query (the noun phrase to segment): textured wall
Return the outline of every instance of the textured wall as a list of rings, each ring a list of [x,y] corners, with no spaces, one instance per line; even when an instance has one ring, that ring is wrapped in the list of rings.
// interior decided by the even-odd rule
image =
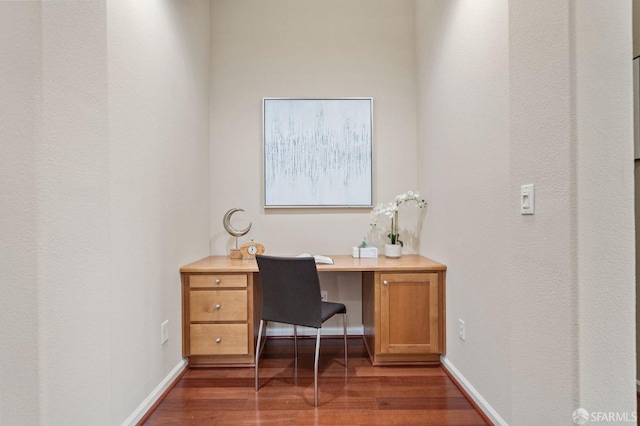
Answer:
[[[575,2],[575,89],[576,113],[577,199],[578,284],[580,388],[579,405],[588,410],[601,410],[628,413],[636,412],[635,359],[635,303],[633,169],[634,162],[633,139],[631,41],[631,1],[621,2],[614,7],[595,0]],[[601,361],[606,358],[610,363],[605,366]]]
[[[511,212],[510,230],[512,237],[508,247],[511,283],[509,292],[511,333],[511,390],[513,395],[510,422],[519,423],[524,422],[532,405],[546,407],[535,419],[544,424],[557,423],[566,418],[577,408],[578,384],[575,379],[578,370],[577,299],[579,286],[576,266],[578,243],[576,236],[576,146],[573,123],[576,112],[571,83],[575,78],[571,70],[572,44],[569,26],[572,12],[569,1],[547,2],[543,4],[509,2],[510,92],[510,185],[514,208]],[[528,183],[536,183],[536,215],[522,217],[518,211],[519,186]],[[553,392],[549,392],[549,383],[553,383]],[[540,377],[540,370],[545,370],[545,376]]]
[[[636,306],[640,306],[640,292],[638,292],[638,285],[640,282],[640,263],[639,259],[640,253],[640,160],[635,160],[635,202],[636,246]],[[640,0],[633,0],[632,5],[633,17],[632,21],[633,43],[633,58],[640,56]],[[636,348],[640,342],[640,316],[636,315]],[[640,351],[636,350],[636,372],[640,371]],[[639,93],[640,87],[634,87],[634,93]],[[640,375],[638,372],[636,376]]]
[[[640,255],[640,160],[634,160],[634,174],[635,196],[635,202],[634,209],[635,213],[636,235],[636,243],[635,247],[636,251],[636,306],[640,306],[640,293],[638,290],[638,284],[640,281],[640,262],[638,259]],[[637,382],[640,381],[640,355],[640,351],[638,351],[640,340],[640,316],[637,315],[637,308],[636,311],[636,376]]]
[[[507,423],[514,424],[569,424],[573,410],[635,412],[633,385],[634,357],[633,221],[630,92],[630,2],[615,4],[596,2],[446,2],[418,2],[418,18],[427,25],[418,28],[419,94],[419,140],[422,188],[431,202],[421,249],[448,263],[447,314],[448,358]],[[519,185],[536,183],[536,215],[523,217],[519,211]],[[467,338],[463,344],[457,337],[457,318],[466,320]]]
[[[211,217],[211,254],[226,254],[232,242],[221,225],[222,215],[231,207],[245,208],[244,220],[253,222],[253,229],[241,242],[253,238],[265,244],[270,253],[295,254],[306,252],[333,254],[350,254],[350,248],[359,243],[368,230],[370,209],[353,210],[304,210],[266,211],[262,209],[262,97],[373,97],[374,120],[374,200],[386,202],[399,193],[415,188],[417,176],[417,162],[415,156],[415,88],[413,12],[415,2],[406,0],[300,1],[214,0],[212,5],[211,134],[212,194]],[[241,224],[242,217],[235,218]]]
[[[40,4],[36,2],[0,2],[0,110],[0,143],[2,147],[2,163],[0,170],[0,287],[0,352],[0,424],[36,424],[38,420],[37,319],[37,264],[36,247],[37,243],[36,150],[38,142],[38,118],[41,105],[41,27]]]
[[[98,418],[110,418],[110,347],[109,300],[109,190],[107,116],[106,30],[105,3],[101,1],[83,2],[46,2],[42,4],[43,98],[41,137],[37,151],[38,280],[39,356],[41,419],[43,423],[80,424],[91,413]],[[85,392],[89,386],[94,392]]]
[[[3,2],[0,6],[2,117],[1,137],[6,150],[2,172],[2,295],[0,302],[2,349],[0,361],[0,424],[122,424],[169,373],[182,362],[180,327],[181,318],[179,266],[208,254],[209,208],[208,72],[209,44],[209,4],[206,0],[175,3],[110,1],[108,11],[104,1]],[[163,346],[160,342],[160,323],[169,319],[171,339]]]
[[[640,0],[632,0],[633,32],[633,58],[640,56]]]
[[[109,91],[109,135],[111,239],[110,255],[111,271],[110,289],[111,319],[112,418],[114,423],[122,422],[181,360],[181,315],[179,266],[208,255],[209,173],[208,111],[209,99],[209,2],[205,0],[170,2],[110,0],[107,12]],[[165,345],[160,345],[160,324],[169,319],[170,339]]]
[[[447,264],[447,357],[491,404],[508,418],[512,395],[508,372],[511,363],[510,306],[510,243],[509,224],[517,210],[517,198],[510,183],[508,7],[505,1],[478,2],[472,1],[443,2],[437,0],[417,2],[417,53],[419,74],[419,138],[420,186],[430,203],[426,219],[421,251]],[[458,318],[466,322],[466,342],[458,339]]]

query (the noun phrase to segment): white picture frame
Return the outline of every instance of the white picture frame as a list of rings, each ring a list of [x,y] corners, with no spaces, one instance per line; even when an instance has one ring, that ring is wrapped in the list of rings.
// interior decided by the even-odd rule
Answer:
[[[373,98],[263,98],[263,158],[264,208],[371,208],[373,196]]]

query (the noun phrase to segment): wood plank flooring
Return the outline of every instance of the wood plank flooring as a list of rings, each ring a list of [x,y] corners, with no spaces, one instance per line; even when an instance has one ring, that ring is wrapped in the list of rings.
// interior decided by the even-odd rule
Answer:
[[[447,375],[441,367],[372,367],[361,338],[349,338],[349,352],[348,369],[344,368],[342,339],[322,338],[319,366],[319,408],[313,406],[313,355],[314,339],[299,339],[299,356],[297,370],[293,356],[293,341],[288,339],[269,339],[260,361],[260,390],[256,393],[254,389],[254,368],[190,368],[180,379],[166,397],[146,419],[144,425],[388,425],[483,425],[487,424]]]

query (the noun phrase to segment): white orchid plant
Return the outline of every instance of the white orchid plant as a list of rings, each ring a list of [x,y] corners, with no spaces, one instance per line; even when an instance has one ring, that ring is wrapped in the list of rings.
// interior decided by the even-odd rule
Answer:
[[[373,209],[370,216],[371,220],[370,224],[371,228],[378,228],[378,219],[383,216],[391,219],[391,229],[389,234],[387,235],[391,244],[398,244],[403,245],[398,230],[398,210],[400,205],[411,202],[415,202],[416,207],[421,208],[426,207],[427,203],[417,191],[409,191],[395,197],[394,201],[387,203],[380,203]]]

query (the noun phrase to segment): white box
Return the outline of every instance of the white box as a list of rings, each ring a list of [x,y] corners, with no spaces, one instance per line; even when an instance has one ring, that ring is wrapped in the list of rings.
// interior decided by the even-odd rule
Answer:
[[[363,248],[357,247],[353,247],[352,250],[352,257],[355,258],[376,258],[378,257],[377,248],[375,247],[367,247]]]

